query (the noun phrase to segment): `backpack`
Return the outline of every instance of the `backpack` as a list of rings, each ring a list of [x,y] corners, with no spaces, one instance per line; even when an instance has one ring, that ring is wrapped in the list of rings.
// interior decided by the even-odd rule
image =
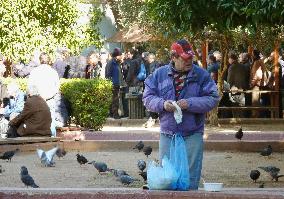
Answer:
[[[146,69],[144,63],[142,62],[140,66],[140,68],[139,72],[137,76],[137,79],[140,81],[144,81],[146,78]]]

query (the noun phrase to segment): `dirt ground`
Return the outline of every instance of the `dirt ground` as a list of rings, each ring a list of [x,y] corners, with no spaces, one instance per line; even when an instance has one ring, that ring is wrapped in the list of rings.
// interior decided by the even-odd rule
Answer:
[[[76,152],[68,152],[66,156],[62,159],[55,158],[56,166],[49,168],[42,167],[36,153],[31,153],[27,154],[20,153],[15,156],[11,163],[6,161],[0,160],[0,164],[6,170],[0,176],[0,187],[25,187],[20,180],[20,166],[25,165],[28,169],[30,174],[39,186],[45,188],[93,188],[98,187],[103,188],[124,187],[111,173],[105,174],[99,174],[91,164],[80,166],[76,160]],[[249,176],[250,171],[260,166],[264,166],[273,165],[279,167],[284,175],[284,153],[274,153],[270,159],[261,156],[257,153],[206,152],[205,151],[204,156],[203,170],[202,174],[206,182],[223,182],[225,187],[258,187],[260,182],[264,182],[266,188],[277,187],[284,187],[284,177],[279,179],[279,182],[272,182],[270,178],[265,172],[260,170],[261,174],[257,183],[253,183]],[[142,153],[131,151],[109,151],[107,152],[83,152],[82,154],[90,161],[94,160],[106,162],[110,168],[118,168],[126,170],[129,174],[140,180],[133,183],[130,187],[141,187],[145,184],[142,178],[138,175],[137,160],[142,159],[149,161],[158,157],[155,151],[148,158]]]

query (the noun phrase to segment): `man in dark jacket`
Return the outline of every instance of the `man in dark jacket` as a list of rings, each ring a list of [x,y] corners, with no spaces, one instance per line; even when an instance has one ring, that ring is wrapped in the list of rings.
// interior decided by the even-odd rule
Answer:
[[[145,53],[142,53],[141,57],[139,57],[133,60],[132,61],[129,68],[128,73],[126,80],[127,85],[130,87],[132,87],[141,86],[144,80],[139,80],[137,77],[137,76],[139,73],[142,62],[143,63],[145,67],[147,76],[149,75],[150,69],[150,65],[148,61],[147,60],[149,53],[147,52],[143,52]]]
[[[121,64],[122,58],[122,54],[120,49],[119,48],[115,48],[113,51],[112,55],[112,59],[107,63],[106,68],[106,78],[112,80],[113,87],[112,92],[113,94],[112,99],[112,103],[110,112],[110,116],[114,118],[114,119],[118,119],[120,118],[118,113],[119,103],[119,98],[120,86],[122,86],[123,78]]]
[[[33,135],[50,136],[51,132],[50,128],[51,124],[51,115],[50,110],[46,102],[39,94],[39,93],[35,87],[31,87],[29,88],[28,89],[28,94],[29,96],[26,101],[24,105],[24,108],[22,112],[12,120],[9,123],[10,127],[7,133],[9,138],[10,137],[25,136]]]
[[[249,87],[249,82],[247,78],[249,74],[249,72],[245,67],[243,64],[238,63],[238,59],[237,55],[233,52],[230,52],[229,55],[229,62],[231,66],[230,67],[228,70],[227,82],[230,84],[230,87],[234,86],[240,89],[248,89]]]

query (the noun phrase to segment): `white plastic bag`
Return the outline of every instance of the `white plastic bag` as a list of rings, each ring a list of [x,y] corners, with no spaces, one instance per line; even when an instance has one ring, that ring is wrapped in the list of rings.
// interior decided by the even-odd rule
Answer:
[[[149,165],[148,169],[147,170],[147,180],[149,188],[149,189],[154,190],[169,190],[171,189],[171,185],[176,183],[178,179],[178,175],[173,165],[172,165],[167,157],[168,156],[164,156],[162,160],[162,167],[158,165],[155,161],[152,161]]]

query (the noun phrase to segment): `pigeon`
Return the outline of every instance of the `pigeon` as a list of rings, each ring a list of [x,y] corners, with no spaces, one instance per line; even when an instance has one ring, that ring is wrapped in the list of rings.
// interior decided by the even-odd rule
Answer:
[[[124,185],[128,185],[134,182],[135,181],[140,181],[138,179],[134,179],[134,178],[128,175],[122,175],[119,177],[119,181]]]
[[[280,169],[274,166],[269,166],[265,167],[257,167],[269,173],[270,172],[274,172],[279,173],[280,171]]]
[[[258,178],[259,178],[260,174],[259,170],[251,170],[250,175],[250,177],[255,183]]]
[[[56,147],[52,148],[52,149],[48,151],[44,151],[41,149],[37,149],[37,153],[41,161],[41,164],[45,166],[46,167],[50,167],[54,166],[55,162],[53,160],[54,154],[55,156],[57,149],[58,151],[58,147]]]
[[[11,162],[12,157],[19,151],[18,147],[16,150],[8,151],[4,152],[4,154],[0,156],[0,159],[7,160],[7,162],[10,161]]]
[[[78,163],[81,165],[84,164],[86,164],[88,161],[83,155],[77,154],[76,153]]]
[[[272,153],[272,149],[271,145],[268,145],[267,147],[260,151],[260,155],[265,156],[270,156]]]
[[[152,147],[150,146],[148,146],[143,149],[144,154],[148,157],[152,152]]]
[[[21,181],[28,187],[39,188],[39,186],[35,184],[34,180],[33,179],[28,173],[28,171],[26,167],[24,165],[23,167],[22,165],[20,174],[21,176]]]
[[[62,148],[63,149],[59,148],[58,148],[56,152],[57,157],[61,158],[65,156],[67,152]]]
[[[112,170],[108,168],[106,163],[102,162],[99,162],[94,161],[87,163],[89,164],[93,164],[96,169],[97,169],[99,173],[109,171],[110,171]]]
[[[241,140],[243,136],[242,126],[235,134],[235,138]]]
[[[147,179],[147,172],[142,172],[144,171],[140,172],[139,171],[139,175],[143,178],[146,183]]]
[[[115,177],[120,177],[122,175],[128,175],[127,172],[121,169],[110,169],[113,173]]]
[[[269,173],[272,178],[272,180],[276,180],[274,181],[278,182],[278,178],[283,177],[284,177],[284,175],[280,174],[279,173],[274,171],[270,171]]]
[[[139,141],[135,146],[133,149],[138,149],[139,153],[144,147],[144,145],[143,141]]]
[[[140,171],[143,172],[143,171],[146,167],[146,162],[143,160],[138,160],[137,165]]]
[[[265,167],[257,167],[265,171],[270,174],[270,175],[272,178],[272,180],[278,181],[278,178],[283,177],[284,175],[280,175],[280,173],[279,175],[280,169],[274,166],[269,166]]]

